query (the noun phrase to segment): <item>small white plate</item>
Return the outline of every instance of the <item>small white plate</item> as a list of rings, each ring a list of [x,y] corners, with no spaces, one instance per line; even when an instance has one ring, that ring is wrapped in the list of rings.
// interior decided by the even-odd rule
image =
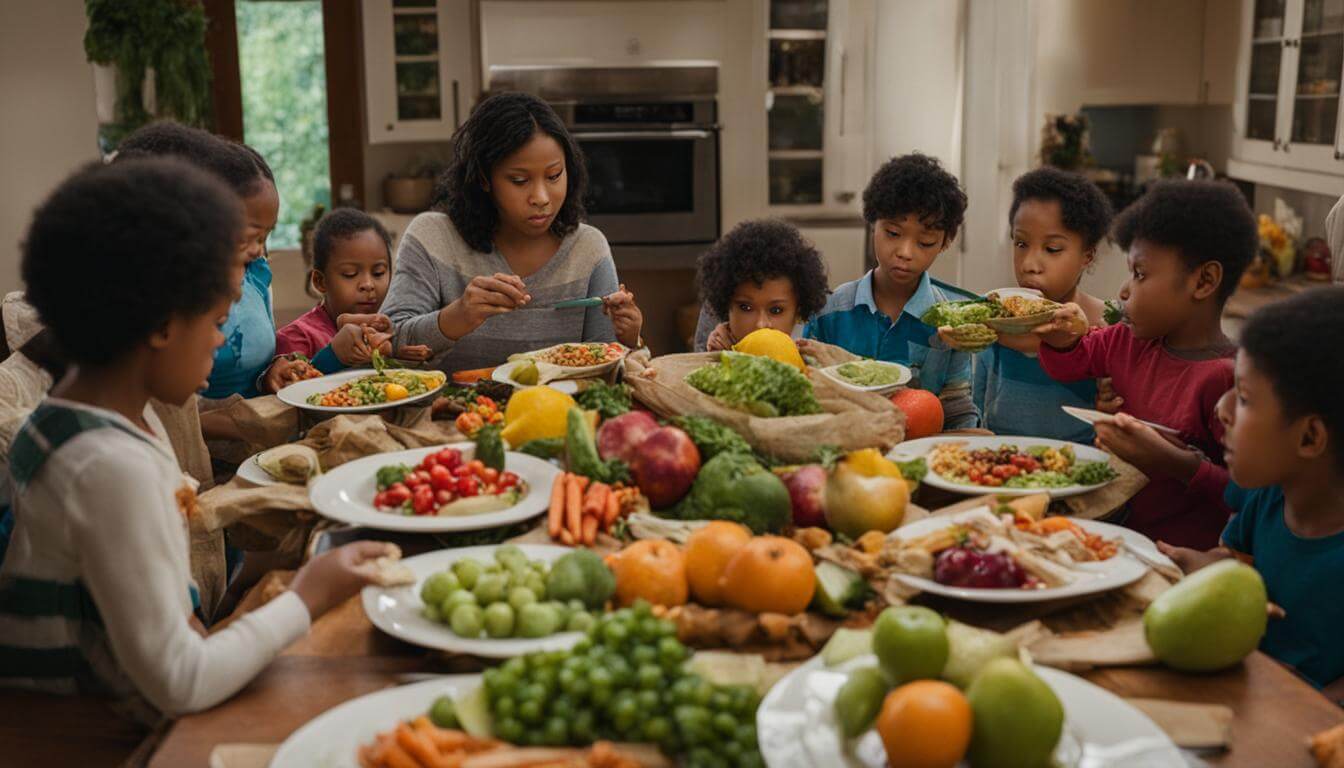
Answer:
[[[944,585],[933,580],[905,574],[894,574],[902,583],[927,593],[974,602],[989,603],[1036,603],[1105,592],[1125,586],[1143,577],[1149,566],[1130,554],[1123,548],[1108,560],[1078,564],[1070,568],[1076,580],[1066,585],[1041,589],[997,588],[969,588]],[[1157,549],[1154,543],[1142,534],[1113,524],[1073,518],[1074,522],[1088,532],[1112,539],[1118,538],[1159,562],[1170,562]],[[985,508],[981,507],[956,515],[926,518],[899,528],[890,535],[894,539],[916,538],[950,526]]]
[[[421,587],[428,576],[445,570],[460,559],[473,558],[484,563],[492,562],[497,545],[438,550],[401,561],[416,575],[416,584],[392,588],[365,587],[361,594],[364,611],[374,625],[384,632],[405,641],[422,647],[489,658],[510,658],[528,653],[567,650],[583,636],[583,632],[563,632],[540,638],[464,638],[454,633],[447,625],[430,621],[420,614],[424,605],[419,596]],[[573,550],[567,547],[540,545],[518,545],[529,559],[551,563]]]
[[[1089,424],[1095,424],[1099,421],[1109,421],[1114,419],[1114,415],[1091,409],[1064,405],[1060,407],[1065,413]],[[1135,420],[1150,427],[1159,432],[1180,438],[1180,433],[1176,429],[1152,422],[1139,419]]]
[[[443,676],[412,684],[385,689],[350,700],[319,715],[292,733],[272,757],[269,768],[359,768],[358,748],[374,741],[377,734],[394,728],[400,723],[426,713],[437,698],[445,695],[457,698],[470,692],[481,684],[481,674]]]
[[[882,385],[864,386],[853,383],[845,379],[838,373],[838,368],[848,363],[842,363],[819,369],[825,376],[845,388],[855,391],[884,394],[900,388],[909,383],[913,377],[912,371],[907,367],[898,363],[874,360],[850,361],[851,362],[867,362],[897,369],[898,378],[895,383]]]
[[[431,400],[436,397],[442,386],[430,390],[426,392],[399,400],[362,406],[339,407],[312,405],[306,399],[315,394],[323,394],[347,382],[378,373],[371,369],[355,369],[332,374],[318,378],[300,381],[285,387],[278,392],[277,396],[282,402],[297,408],[310,411],[328,413],[365,413],[381,411]]]
[[[926,458],[937,445],[948,443],[962,443],[968,451],[983,448],[996,449],[1003,445],[1014,445],[1023,450],[1032,446],[1045,446],[1058,448],[1068,446],[1072,447],[1077,462],[1109,461],[1109,454],[1094,447],[1076,443],[1045,438],[1022,436],[970,436],[948,435],[923,438],[899,443],[887,455],[890,459],[904,461],[922,457]],[[1090,486],[1074,485],[1046,488],[1024,488],[994,487],[955,482],[935,473],[931,467],[922,482],[943,490],[974,495],[991,494],[1003,496],[1023,496],[1046,493],[1053,498],[1063,498],[1086,493],[1101,487],[1110,482]]]
[[[254,486],[263,486],[284,485],[282,481],[275,479],[260,466],[257,460],[261,453],[257,453],[249,457],[239,465],[236,474],[237,478]]]
[[[876,731],[871,729],[847,745],[835,720],[834,701],[850,670],[877,664],[874,656],[866,655],[834,668],[826,668],[818,655],[779,681],[766,695],[757,713],[758,740],[766,765],[772,768],[884,768],[887,764],[885,750]],[[1170,745],[1169,749],[1143,754],[1144,768],[1185,768],[1185,762],[1171,739],[1144,714],[1113,693],[1068,673],[1037,665],[1032,670],[1054,691],[1066,713],[1063,734],[1054,754],[1058,764],[1074,766],[1079,760],[1084,745],[1109,746],[1137,739],[1157,739]]]
[[[548,506],[551,487],[560,470],[548,461],[518,452],[506,452],[505,468],[517,474],[528,486],[526,494],[514,505],[506,509],[474,515],[454,516],[408,516],[378,510],[372,505],[376,490],[376,472],[380,467],[396,464],[417,465],[427,455],[447,447],[458,448],[467,462],[474,456],[474,443],[462,443],[371,455],[343,464],[318,477],[310,487],[309,496],[316,510],[324,516],[344,523],[382,530],[430,533],[479,530],[513,524],[543,514]]]
[[[524,385],[514,381],[510,377],[512,370],[525,361],[518,360],[507,362],[495,368],[490,376],[492,380],[510,385],[518,389],[522,389],[537,385]],[[545,385],[563,393],[572,395],[578,392],[579,388],[576,380],[569,379],[561,379],[544,382]]]

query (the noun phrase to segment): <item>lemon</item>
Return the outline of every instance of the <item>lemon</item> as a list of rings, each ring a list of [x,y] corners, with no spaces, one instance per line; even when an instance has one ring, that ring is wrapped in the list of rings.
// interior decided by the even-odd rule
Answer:
[[[388,402],[396,401],[408,397],[409,393],[406,387],[396,383],[389,383],[385,385],[385,395]]]
[[[733,347],[733,351],[748,354],[768,357],[782,363],[790,365],[805,372],[805,365],[795,343],[789,335],[776,329],[764,328],[750,333]]]
[[[877,449],[867,448],[854,451],[846,455],[843,461],[861,475],[868,477],[890,477],[903,478],[900,468],[893,462],[887,459]]]
[[[511,396],[506,407],[502,437],[513,448],[535,439],[563,437],[566,431],[567,411],[577,405],[571,396],[547,386],[537,386],[519,390]]]

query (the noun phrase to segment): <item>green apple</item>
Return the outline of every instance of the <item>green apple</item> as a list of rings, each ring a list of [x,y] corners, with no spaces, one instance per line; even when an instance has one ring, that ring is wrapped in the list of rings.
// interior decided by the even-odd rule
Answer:
[[[891,683],[896,686],[918,679],[938,678],[946,666],[949,652],[946,624],[941,616],[929,608],[917,606],[898,606],[885,609],[879,616],[873,627],[872,645],[881,667]]]
[[[1157,597],[1144,612],[1144,626],[1146,639],[1157,658],[1172,668],[1184,671],[1214,671],[1234,665],[1256,648],[1266,629],[1268,596],[1263,580],[1256,569],[1229,558],[1203,568],[1189,575]]]
[[[1064,717],[1063,707],[1050,687],[1017,659],[999,658],[986,663],[965,692],[973,713],[974,728],[967,755],[971,768],[1046,768],[1052,764],[1054,751],[1062,732]]]

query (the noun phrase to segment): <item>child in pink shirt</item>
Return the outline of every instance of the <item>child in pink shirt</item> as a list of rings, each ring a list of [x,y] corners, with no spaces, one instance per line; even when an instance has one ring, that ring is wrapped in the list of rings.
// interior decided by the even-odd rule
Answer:
[[[1111,376],[1123,410],[1114,419],[1096,424],[1097,444],[1143,471],[1151,481],[1131,500],[1125,524],[1155,539],[1204,550],[1215,546],[1231,512],[1222,497],[1229,478],[1222,462],[1221,425],[1214,412],[1220,395],[1232,386],[1235,346],[1221,331],[1221,309],[1259,245],[1256,224],[1246,201],[1233,186],[1219,182],[1161,182],[1117,217],[1114,230],[1117,243],[1126,250],[1131,274],[1120,290],[1127,322],[1091,330],[1079,306],[1071,303],[1058,311],[1051,322],[1036,329],[1043,341],[1038,357],[1043,370],[1060,382]],[[1139,420],[1167,426],[1179,432],[1179,439],[1168,438]]]
[[[322,302],[277,332],[276,355],[303,355],[322,373],[332,373],[349,366],[368,363],[375,347],[385,354],[391,354],[391,323],[379,310],[388,289],[392,267],[389,235],[379,222],[362,211],[350,208],[338,208],[324,215],[314,230],[312,284],[323,297]],[[422,361],[427,350],[409,347],[398,351],[403,358]]]

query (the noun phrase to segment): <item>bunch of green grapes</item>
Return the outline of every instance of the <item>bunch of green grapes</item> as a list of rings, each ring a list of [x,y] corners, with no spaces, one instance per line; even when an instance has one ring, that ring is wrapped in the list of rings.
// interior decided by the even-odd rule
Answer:
[[[757,746],[755,715],[760,698],[750,687],[716,685],[682,669],[690,651],[677,640],[674,624],[654,617],[647,604],[641,603],[600,617],[571,651],[537,653],[513,659],[483,675],[496,737],[511,743],[532,746],[586,745],[598,740],[657,743],[665,753],[684,757],[684,764],[692,768],[747,767],[764,765]]]

